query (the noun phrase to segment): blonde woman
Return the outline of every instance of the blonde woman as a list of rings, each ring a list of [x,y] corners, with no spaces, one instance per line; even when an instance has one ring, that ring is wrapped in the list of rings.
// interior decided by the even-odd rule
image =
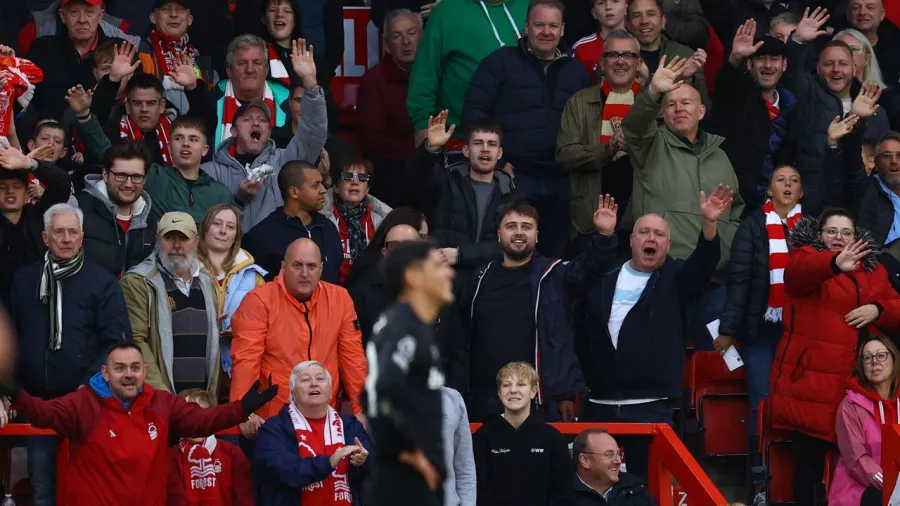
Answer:
[[[882,73],[872,46],[867,37],[855,29],[846,29],[836,34],[832,40],[839,40],[846,43],[850,48],[856,68],[855,77],[862,83],[872,83],[877,84],[880,89],[884,90],[887,86],[883,78]]]
[[[221,346],[222,367],[228,378],[231,378],[231,316],[237,309],[245,295],[264,282],[266,271],[254,263],[253,257],[241,247],[241,228],[238,210],[232,205],[220,204],[210,208],[201,223],[198,257],[215,281],[214,286],[217,294],[218,312],[220,316],[222,341]]]

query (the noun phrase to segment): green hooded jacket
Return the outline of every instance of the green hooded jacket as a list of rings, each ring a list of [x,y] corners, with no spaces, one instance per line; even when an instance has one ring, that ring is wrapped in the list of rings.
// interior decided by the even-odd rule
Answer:
[[[464,132],[460,121],[464,101],[473,73],[483,58],[496,49],[505,46],[515,46],[524,32],[529,0],[501,0],[495,3],[479,0],[443,0],[431,13],[419,43],[410,78],[407,100],[408,113],[417,131],[427,128],[428,117],[444,109],[449,110],[447,123],[458,125],[454,137],[463,138]]]

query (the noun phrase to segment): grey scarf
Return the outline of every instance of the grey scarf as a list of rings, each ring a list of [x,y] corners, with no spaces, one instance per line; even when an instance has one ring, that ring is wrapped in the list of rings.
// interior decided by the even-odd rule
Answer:
[[[60,350],[62,342],[62,281],[73,276],[79,272],[83,266],[84,260],[84,250],[80,249],[74,258],[60,261],[50,255],[50,251],[46,253],[37,295],[38,299],[44,304],[48,304],[50,315],[50,336],[48,349],[52,351]]]

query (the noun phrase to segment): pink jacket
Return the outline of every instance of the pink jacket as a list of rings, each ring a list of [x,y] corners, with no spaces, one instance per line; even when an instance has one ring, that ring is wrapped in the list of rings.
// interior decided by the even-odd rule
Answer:
[[[829,491],[828,505],[833,506],[858,506],[864,490],[869,487],[882,488],[883,481],[881,464],[882,446],[882,434],[879,419],[884,419],[884,406],[881,400],[878,404],[861,393],[848,389],[844,398],[839,405],[836,421],[836,434],[840,457]],[[897,412],[900,413],[900,399],[895,399]],[[878,409],[881,416],[876,418],[875,409]],[[895,422],[900,424],[900,414]]]

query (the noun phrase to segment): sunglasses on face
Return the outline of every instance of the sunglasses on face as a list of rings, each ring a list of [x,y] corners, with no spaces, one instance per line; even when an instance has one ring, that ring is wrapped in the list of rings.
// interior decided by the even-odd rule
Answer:
[[[353,180],[355,175],[359,183],[367,183],[370,179],[370,175],[366,173],[342,172],[341,177],[343,181],[349,182]]]

